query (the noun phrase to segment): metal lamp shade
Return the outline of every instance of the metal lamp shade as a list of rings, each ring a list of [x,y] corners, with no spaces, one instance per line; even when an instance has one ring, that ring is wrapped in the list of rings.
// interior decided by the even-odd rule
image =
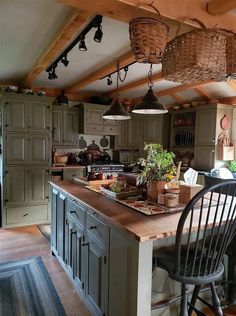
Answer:
[[[137,104],[132,111],[132,112],[140,114],[163,114],[168,112],[168,111],[163,103],[160,102],[157,97],[153,92],[152,88],[150,87],[147,93],[143,98],[141,102],[142,103]]]
[[[126,112],[124,108],[121,104],[117,98],[114,99],[112,103],[110,109],[108,110],[104,113],[103,118],[109,120],[127,120],[131,118],[129,114]]]

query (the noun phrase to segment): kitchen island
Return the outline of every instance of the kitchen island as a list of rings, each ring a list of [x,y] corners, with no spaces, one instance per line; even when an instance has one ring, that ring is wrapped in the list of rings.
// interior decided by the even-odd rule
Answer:
[[[51,249],[73,281],[81,296],[87,305],[92,315],[129,316],[151,316],[152,272],[152,261],[153,247],[167,238],[175,237],[177,225],[181,213],[173,213],[151,216],[141,214],[106,197],[72,181],[62,181],[55,183],[51,182],[52,194],[51,202],[52,206],[52,230]]]

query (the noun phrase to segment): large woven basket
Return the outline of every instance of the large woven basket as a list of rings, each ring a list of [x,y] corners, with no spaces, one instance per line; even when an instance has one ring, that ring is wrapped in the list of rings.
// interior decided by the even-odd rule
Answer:
[[[211,80],[222,81],[226,71],[226,36],[221,32],[217,30],[203,29],[197,29],[178,36],[168,43],[162,59],[162,74],[166,80],[174,81],[184,83],[188,83],[213,79]]]
[[[161,61],[164,51],[167,42],[169,29],[168,26],[156,19],[143,17],[138,17],[129,22],[129,27],[130,39],[131,43],[132,51],[135,56],[137,62],[142,63],[150,63],[157,64]]]
[[[226,76],[231,78],[236,79],[236,33],[226,30],[221,30],[226,37]]]

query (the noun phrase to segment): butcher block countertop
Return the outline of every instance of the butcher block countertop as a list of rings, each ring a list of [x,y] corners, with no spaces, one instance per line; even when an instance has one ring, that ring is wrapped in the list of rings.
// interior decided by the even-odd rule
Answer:
[[[125,230],[132,235],[139,241],[144,241],[148,240],[161,239],[166,237],[175,236],[178,221],[181,213],[169,214],[161,214],[150,216],[142,214],[111,199],[110,198],[90,190],[84,186],[68,180],[66,181],[50,182],[53,186],[58,188],[72,196],[72,197],[85,203],[100,213],[103,217],[114,225]]]
[[[165,238],[175,236],[179,219],[181,215],[181,211],[172,213],[152,215],[152,216],[145,215],[107,197],[97,192],[92,191],[84,186],[76,183],[70,180],[65,181],[50,182],[52,185],[60,189],[71,196],[73,198],[80,200],[92,208],[108,221],[119,228],[123,229],[133,236],[137,240],[141,242],[152,240],[156,240]],[[223,216],[223,220],[227,218],[229,203],[223,206],[224,196],[222,193],[222,203],[220,207],[222,207],[224,211]],[[214,206],[207,221],[210,226],[213,223],[215,216]],[[199,219],[196,212],[196,220],[193,216],[193,228],[197,229]],[[217,212],[216,224],[221,216],[221,212]],[[217,201],[218,194],[214,192],[213,200]],[[203,223],[205,220],[206,213],[203,213],[202,217]],[[236,197],[233,203],[236,203]]]

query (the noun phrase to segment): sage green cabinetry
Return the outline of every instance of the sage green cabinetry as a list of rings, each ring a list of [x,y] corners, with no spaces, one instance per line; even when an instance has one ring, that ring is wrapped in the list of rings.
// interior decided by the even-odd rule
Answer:
[[[215,104],[213,105],[207,105],[196,110],[195,140],[194,157],[194,164],[196,169],[205,170],[209,170],[213,168],[218,168],[224,165],[224,161],[219,161],[217,151],[217,142],[219,135],[224,131],[221,127],[221,121],[225,114],[231,119],[233,112],[232,106],[221,104]],[[231,128],[228,132],[229,137],[231,137]]]
[[[100,105],[96,104],[84,103],[79,105],[79,117],[80,119],[79,132],[84,134],[97,135],[119,135],[120,131],[120,121],[106,120],[103,119],[103,115],[109,108],[109,106]]]
[[[51,147],[51,99],[46,97],[30,96],[18,94],[4,94],[1,99],[3,120],[2,134],[3,135],[2,184],[3,191],[2,208],[2,223],[4,227],[17,226],[44,223],[48,221],[48,189],[49,171]]]
[[[56,106],[54,108],[53,106],[52,117],[52,145],[62,146],[60,145],[70,145],[74,146],[77,145],[78,135],[78,128],[79,124],[78,113],[78,109],[76,108],[70,108],[72,109]]]

